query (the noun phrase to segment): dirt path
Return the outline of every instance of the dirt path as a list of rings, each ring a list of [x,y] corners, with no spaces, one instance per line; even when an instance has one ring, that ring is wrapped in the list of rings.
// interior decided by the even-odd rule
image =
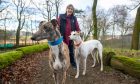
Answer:
[[[48,51],[45,51],[41,53],[36,53],[32,55],[28,56],[25,57],[5,69],[1,70],[0,72],[2,84],[54,84],[54,79],[53,81],[52,73],[48,64]],[[67,84],[140,84],[140,80],[137,79],[130,76],[124,74],[109,67],[105,67],[103,72],[100,72],[100,66],[98,65],[94,68],[89,67],[92,65],[92,61],[91,57],[88,58],[87,67],[87,74],[84,76],[81,75],[82,71],[80,73],[80,77],[77,79],[74,78],[75,74],[76,74],[76,70],[75,70],[70,67],[67,78],[66,83]]]

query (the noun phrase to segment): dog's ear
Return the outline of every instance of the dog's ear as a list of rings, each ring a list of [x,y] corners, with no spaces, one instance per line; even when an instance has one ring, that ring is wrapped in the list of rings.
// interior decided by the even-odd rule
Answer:
[[[80,37],[83,38],[84,36],[84,32],[80,32]]]
[[[52,19],[51,22],[54,28],[56,28],[58,24],[58,21],[56,19]]]
[[[39,23],[39,27],[40,26],[46,21],[42,21]]]

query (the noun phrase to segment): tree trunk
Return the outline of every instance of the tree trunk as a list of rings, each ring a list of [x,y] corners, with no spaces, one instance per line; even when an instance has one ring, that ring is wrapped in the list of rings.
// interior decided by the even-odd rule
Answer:
[[[6,25],[6,19],[4,19],[4,49],[6,49],[6,40],[7,36]]]
[[[26,30],[25,42],[25,47],[27,44],[27,37],[28,35]]]
[[[59,12],[59,5],[57,1],[58,0],[55,0],[55,4],[56,10],[56,19],[58,19],[58,18],[59,14],[58,16]]]
[[[113,56],[111,59],[111,65],[112,67],[121,71],[135,77],[140,78],[140,60],[135,58],[131,58],[124,56]]]
[[[139,48],[138,44],[139,46],[139,39],[140,25],[140,6],[137,11],[136,18],[135,17],[135,22],[133,32],[131,45],[131,49],[138,50]]]
[[[19,25],[16,33],[16,46],[18,47],[19,46],[20,36],[20,28]]]
[[[92,9],[92,13],[93,23],[93,37],[94,39],[98,39],[97,32],[98,32],[97,29],[97,18],[96,13],[97,1],[99,0],[94,0]]]

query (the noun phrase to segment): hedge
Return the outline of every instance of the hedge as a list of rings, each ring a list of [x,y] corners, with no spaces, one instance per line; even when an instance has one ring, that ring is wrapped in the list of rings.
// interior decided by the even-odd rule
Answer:
[[[0,69],[1,69],[11,64],[18,59],[20,59],[23,55],[24,54],[20,51],[11,51],[9,52],[8,52],[0,54]]]
[[[18,51],[22,51],[24,55],[30,54],[34,54],[33,53],[42,51],[46,49],[48,49],[48,45],[46,44],[39,44],[37,45],[29,46],[16,49]]]
[[[16,61],[16,60],[21,58],[25,55],[32,54],[36,52],[40,52],[45,50],[49,48],[47,44],[39,44],[37,45],[30,46],[19,48],[17,49],[9,52],[3,53],[0,54],[0,69],[4,68]]]

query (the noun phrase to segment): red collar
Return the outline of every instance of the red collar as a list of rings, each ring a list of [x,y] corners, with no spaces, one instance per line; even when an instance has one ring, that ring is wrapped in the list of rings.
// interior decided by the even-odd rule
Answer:
[[[82,42],[82,41],[79,43],[74,45],[77,47],[79,47]]]

